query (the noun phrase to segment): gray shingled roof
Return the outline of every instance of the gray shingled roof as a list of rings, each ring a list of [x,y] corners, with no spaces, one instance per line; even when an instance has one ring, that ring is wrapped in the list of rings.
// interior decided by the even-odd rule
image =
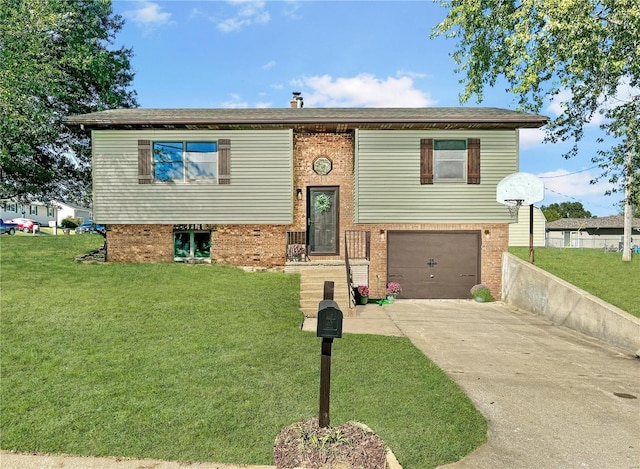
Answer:
[[[549,230],[560,230],[573,229],[571,230],[584,229],[611,228],[618,228],[622,229],[624,225],[624,216],[608,216],[610,217],[592,218],[565,218],[546,223],[546,228]],[[640,228],[640,218],[632,218],[632,228]]]
[[[496,108],[479,108],[453,107],[447,108],[429,107],[427,108],[278,108],[256,109],[115,109],[81,115],[72,116],[67,119],[68,125],[81,125],[87,128],[207,128],[215,129],[254,128],[302,128],[322,130],[345,130],[355,128],[394,129],[457,128],[537,128],[549,121],[547,117],[539,115]]]

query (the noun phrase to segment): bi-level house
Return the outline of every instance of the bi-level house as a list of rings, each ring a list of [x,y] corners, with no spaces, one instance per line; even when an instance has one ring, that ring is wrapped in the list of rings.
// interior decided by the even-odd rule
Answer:
[[[483,282],[499,297],[501,286],[501,255],[508,247],[508,225],[513,221],[505,207],[496,202],[496,185],[503,177],[518,170],[518,129],[542,127],[548,119],[544,116],[493,108],[303,108],[300,96],[295,95],[289,108],[251,109],[118,109],[70,117],[67,123],[91,130],[93,161],[93,203],[95,223],[106,225],[107,262],[140,262],[211,261],[255,268],[299,269],[350,264],[355,284],[369,284],[373,298],[383,296],[386,281],[399,281],[403,290],[399,298],[468,298],[471,286]]]

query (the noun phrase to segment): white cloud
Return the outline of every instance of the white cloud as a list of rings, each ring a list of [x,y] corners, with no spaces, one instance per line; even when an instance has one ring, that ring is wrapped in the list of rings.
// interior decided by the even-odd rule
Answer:
[[[204,12],[198,8],[197,7],[193,7],[195,8],[192,8],[190,14],[190,18],[200,18],[204,16],[205,16]]]
[[[396,72],[396,76],[399,77],[403,77],[405,76],[411,78],[420,79],[429,78],[431,75],[425,73],[415,72],[404,70],[400,70]]]
[[[262,68],[265,70],[269,70],[275,66],[276,65],[276,61],[272,60],[263,65]]]
[[[395,78],[391,77],[381,79],[367,73],[363,73],[353,77],[339,77],[334,79],[329,75],[305,77],[292,82],[293,86],[308,90],[304,94],[305,104],[309,106],[324,107],[425,107],[434,105],[436,101],[431,98],[430,94],[415,88],[413,80],[408,77]]]
[[[564,107],[566,102],[570,100],[572,95],[570,91],[566,90],[563,90],[556,95],[548,106],[546,110],[557,117],[564,113]]]
[[[242,100],[241,96],[231,92],[230,97],[231,99],[221,104],[223,108],[232,109],[244,109],[249,107],[249,105],[246,101]]]
[[[294,20],[298,20],[302,19],[302,15],[299,15],[298,12],[302,7],[298,0],[285,0],[284,3],[283,14],[288,17]]]
[[[599,174],[597,168],[574,172],[561,169],[537,174],[543,181],[545,185],[545,198],[541,205],[548,205],[552,203],[571,202],[581,202],[586,210],[590,211],[595,216],[605,216],[617,214],[617,204],[621,198],[620,194],[605,195],[606,191],[613,186],[604,179],[594,184],[589,183]]]
[[[628,78],[624,78],[619,83],[615,96],[609,98],[605,100],[601,100],[598,111],[592,116],[587,126],[595,127],[600,125],[604,122],[604,118],[601,112],[607,109],[612,109],[631,100],[635,96],[640,95],[640,88],[630,86]],[[566,104],[572,97],[572,93],[568,90],[563,90],[555,96],[547,107],[547,111],[553,114],[557,117],[563,114]]]
[[[166,12],[161,12],[162,8],[156,3],[148,1],[140,1],[136,3],[137,8],[130,10],[124,12],[124,17],[136,24],[146,29],[152,29],[170,23],[171,19],[171,14]]]
[[[540,128],[532,129],[528,128],[524,128],[519,130],[519,145],[521,150],[525,150],[539,146],[543,144],[543,140],[545,136],[545,130]]]
[[[231,0],[227,2],[237,8],[235,16],[226,19],[218,22],[217,27],[221,32],[231,32],[238,31],[249,25],[256,24],[267,24],[270,20],[270,13],[265,10],[266,3],[264,1],[242,0]]]
[[[571,196],[577,198],[588,196],[601,195],[613,187],[610,183],[602,180],[594,184],[590,183],[598,176],[590,170],[585,170],[578,172],[573,172],[562,169],[556,170],[537,174],[543,181],[547,189],[559,194]]]

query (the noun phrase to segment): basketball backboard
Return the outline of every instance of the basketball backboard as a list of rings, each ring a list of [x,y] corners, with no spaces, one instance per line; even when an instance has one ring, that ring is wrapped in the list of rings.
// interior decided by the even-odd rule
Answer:
[[[544,200],[544,184],[542,180],[533,174],[522,172],[517,172],[504,177],[498,184],[496,190],[496,199],[499,203],[510,206],[531,205]]]

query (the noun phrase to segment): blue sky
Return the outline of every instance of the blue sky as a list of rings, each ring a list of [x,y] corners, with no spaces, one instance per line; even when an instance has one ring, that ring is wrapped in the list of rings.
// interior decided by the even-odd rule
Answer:
[[[432,1],[319,1],[285,0],[260,1],[238,0],[227,1],[207,0],[113,0],[114,12],[123,16],[126,22],[115,43],[133,48],[132,68],[136,75],[133,85],[141,108],[237,108],[288,107],[292,91],[302,91],[305,107],[401,107],[460,106],[458,97],[462,90],[451,54],[455,47],[454,39],[430,39],[430,30],[447,15],[445,10]],[[525,130],[521,132],[520,170],[542,177],[546,187],[544,205],[556,202],[580,202],[595,216],[617,215],[619,195],[604,196],[608,183],[589,184],[600,173],[591,161],[597,127],[596,122],[587,127],[580,157],[566,160],[562,156],[570,144],[542,144],[543,130]],[[500,85],[485,93],[483,102],[470,101],[464,106],[487,106],[515,109],[517,100]],[[552,103],[540,113],[555,117],[560,108]]]

